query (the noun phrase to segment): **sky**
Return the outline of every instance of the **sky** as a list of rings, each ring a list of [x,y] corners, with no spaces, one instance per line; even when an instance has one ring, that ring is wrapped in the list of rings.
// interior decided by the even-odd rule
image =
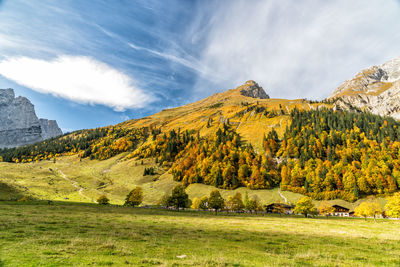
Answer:
[[[29,98],[35,106],[38,117],[56,120],[64,132],[80,129],[104,126],[150,115],[164,109],[183,105],[238,86],[251,79],[259,83],[272,98],[294,98],[323,99],[344,81],[349,79],[362,69],[383,63],[400,55],[400,0],[359,0],[349,1],[299,0],[167,0],[163,1],[147,0],[84,1],[68,0],[0,0],[0,88],[13,88],[17,94]]]

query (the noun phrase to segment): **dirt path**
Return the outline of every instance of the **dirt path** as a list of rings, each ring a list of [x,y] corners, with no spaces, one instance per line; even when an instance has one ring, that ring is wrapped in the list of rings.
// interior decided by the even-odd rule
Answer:
[[[236,132],[238,130],[242,123],[241,121],[240,121],[236,129]]]
[[[287,199],[281,192],[279,187],[278,191],[279,195],[284,199],[285,203],[287,203]]]
[[[94,202],[94,203],[98,203],[96,201],[82,193],[82,192],[84,189],[78,183],[78,182],[72,180],[67,177],[61,170],[57,169],[62,178],[71,183],[71,185],[77,189],[80,196],[81,195],[82,197]]]

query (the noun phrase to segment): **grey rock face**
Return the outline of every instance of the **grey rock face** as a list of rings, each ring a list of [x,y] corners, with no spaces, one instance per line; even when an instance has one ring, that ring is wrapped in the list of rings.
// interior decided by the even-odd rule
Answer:
[[[347,110],[353,110],[355,109],[383,116],[390,116],[396,119],[400,119],[400,57],[399,57],[380,65],[372,67],[364,70],[359,73],[352,79],[343,83],[341,86],[334,91],[330,98],[336,98],[336,107]]]
[[[54,120],[49,120],[40,118],[40,123],[42,131],[42,136],[43,140],[58,136],[63,134],[61,130],[58,126],[57,122]]]
[[[25,97],[17,97],[16,99],[13,89],[0,89],[0,148],[20,146],[38,142],[43,140],[43,134],[47,137],[54,133],[58,133],[54,126],[53,122],[49,128],[53,129],[49,133],[43,132],[41,123],[36,115],[33,104]],[[59,131],[58,125],[57,127]]]
[[[251,81],[247,81],[243,86],[242,84],[241,89],[240,91],[242,95],[249,97],[263,99],[267,99],[271,98],[267,95],[263,88],[258,85],[255,81],[249,80]]]

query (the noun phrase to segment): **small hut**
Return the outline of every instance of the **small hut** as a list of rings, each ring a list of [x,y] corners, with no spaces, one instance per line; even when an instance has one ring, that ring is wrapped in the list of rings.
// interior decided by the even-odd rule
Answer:
[[[273,203],[266,206],[266,213],[271,213],[288,214],[292,214],[294,206],[285,204],[283,203]]]

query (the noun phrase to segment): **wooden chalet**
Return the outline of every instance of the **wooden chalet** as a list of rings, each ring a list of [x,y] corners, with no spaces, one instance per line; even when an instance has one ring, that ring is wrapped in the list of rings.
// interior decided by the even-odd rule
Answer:
[[[350,215],[350,209],[347,208],[339,205],[334,205],[332,206],[335,210],[332,215],[335,216],[345,217],[349,217]]]
[[[266,213],[273,213],[288,214],[292,214],[294,206],[285,204],[283,203],[273,203],[266,206]]]

